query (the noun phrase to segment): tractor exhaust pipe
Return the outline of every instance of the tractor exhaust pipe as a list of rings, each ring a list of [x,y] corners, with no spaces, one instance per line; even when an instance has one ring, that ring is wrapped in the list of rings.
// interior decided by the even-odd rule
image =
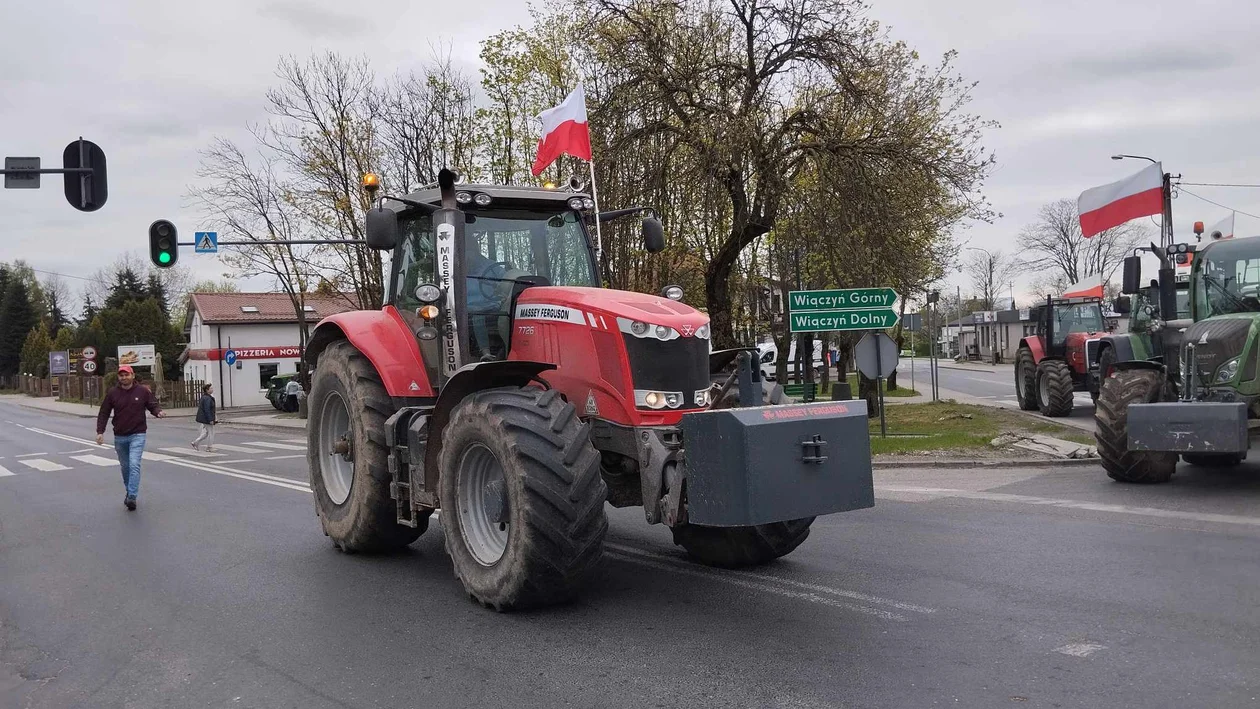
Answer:
[[[460,178],[457,173],[447,168],[442,168],[438,175],[438,182],[440,191],[441,205],[442,209],[455,210],[458,208],[455,195],[455,186]]]

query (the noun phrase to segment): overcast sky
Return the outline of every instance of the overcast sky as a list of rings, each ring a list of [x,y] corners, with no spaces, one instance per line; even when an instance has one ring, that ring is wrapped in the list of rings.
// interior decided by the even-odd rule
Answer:
[[[58,176],[45,176],[43,190],[0,192],[0,260],[25,259],[36,268],[84,277],[129,249],[147,258],[147,225],[157,218],[171,218],[187,238],[202,223],[185,198],[198,164],[198,152],[216,135],[244,140],[246,124],[266,120],[264,96],[280,56],[326,50],[369,55],[381,74],[418,67],[443,44],[464,67],[475,73],[479,41],[501,29],[529,22],[526,4],[515,0],[480,0],[474,3],[384,0],[361,4],[321,0],[219,0],[213,3],[128,1],[0,0],[0,155],[43,157],[46,166],[58,167],[64,144],[81,135],[102,145],[109,159],[109,203],[97,213],[82,214],[65,203]],[[1150,155],[1189,182],[1260,183],[1260,94],[1253,88],[1260,73],[1260,54],[1253,48],[1260,29],[1260,7],[1242,0],[1092,0],[874,0],[870,13],[932,62],[948,49],[959,51],[957,67],[977,85],[972,110],[1001,124],[987,139],[999,162],[984,191],[1002,218],[958,232],[970,245],[1007,252],[1015,250],[1014,236],[1043,203],[1125,176],[1145,163],[1107,159],[1115,152]],[[1188,237],[1192,221],[1223,219],[1229,211],[1184,194],[1174,202],[1175,231]],[[1191,191],[1230,207],[1260,215],[1260,189],[1188,187]],[[216,260],[184,250],[179,257],[202,277],[217,277],[225,270]],[[1260,234],[1260,219],[1238,214],[1238,235]]]

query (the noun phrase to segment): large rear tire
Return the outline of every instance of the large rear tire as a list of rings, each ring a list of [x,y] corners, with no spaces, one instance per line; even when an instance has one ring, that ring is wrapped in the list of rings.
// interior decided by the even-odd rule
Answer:
[[[788,521],[752,526],[726,527],[711,527],[687,524],[672,528],[674,543],[682,547],[696,560],[707,565],[730,568],[763,564],[790,553],[807,539],[814,516]],[[740,392],[736,384],[714,408],[739,408]],[[778,394],[782,388],[772,387],[770,391],[763,390],[762,402],[765,406],[792,402]]]
[[[308,468],[318,516],[324,531],[338,548],[346,552],[378,552],[399,549],[415,541],[427,528],[428,515],[420,516],[416,528],[398,524],[396,504],[389,494],[390,482],[385,435],[385,421],[395,410],[374,367],[363,354],[346,340],[331,343],[319,358],[309,398],[308,439]]]
[[[1128,450],[1127,408],[1134,403],[1155,403],[1165,398],[1165,390],[1168,385],[1162,372],[1148,369],[1121,370],[1102,382],[1099,400],[1095,410],[1096,431],[1095,435],[1102,464],[1109,477],[1119,482],[1151,484],[1167,482],[1174,472],[1178,457],[1176,453]]]
[[[1064,417],[1070,414],[1074,405],[1074,386],[1072,372],[1068,364],[1061,360],[1044,360],[1037,365],[1037,405],[1042,414],[1049,417]]]
[[[580,421],[573,406],[561,399],[556,391],[530,387],[493,388],[471,394],[455,408],[443,433],[440,457],[442,514],[446,548],[451,557],[456,576],[475,600],[499,611],[541,606],[566,601],[575,596],[600,558],[608,523],[603,509],[608,491],[599,471],[600,456],[590,442],[588,426]]]
[[[1018,350],[1014,367],[1016,392],[1019,408],[1025,411],[1032,411],[1037,409],[1036,384],[1036,366],[1030,349],[1023,347]]]

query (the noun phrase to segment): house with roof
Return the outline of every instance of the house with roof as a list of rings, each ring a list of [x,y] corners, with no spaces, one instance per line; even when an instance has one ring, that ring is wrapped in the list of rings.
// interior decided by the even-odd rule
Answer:
[[[190,295],[184,330],[188,344],[180,359],[185,380],[198,380],[215,385],[215,397],[222,408],[262,405],[268,404],[265,393],[270,379],[275,375],[296,372],[301,356],[301,339],[296,311],[288,295],[283,293],[195,293]],[[356,304],[350,296],[340,295],[331,297],[306,295],[304,311],[309,333],[317,322],[330,315],[356,309]]]

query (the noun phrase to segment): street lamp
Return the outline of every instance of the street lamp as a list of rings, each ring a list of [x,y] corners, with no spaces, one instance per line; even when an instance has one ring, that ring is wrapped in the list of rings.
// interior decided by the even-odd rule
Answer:
[[[1149,157],[1124,154],[1116,154],[1111,156],[1111,159],[1116,160],[1120,160],[1128,158],[1135,159],[1143,159],[1149,161],[1154,164],[1158,164],[1157,161]]]

